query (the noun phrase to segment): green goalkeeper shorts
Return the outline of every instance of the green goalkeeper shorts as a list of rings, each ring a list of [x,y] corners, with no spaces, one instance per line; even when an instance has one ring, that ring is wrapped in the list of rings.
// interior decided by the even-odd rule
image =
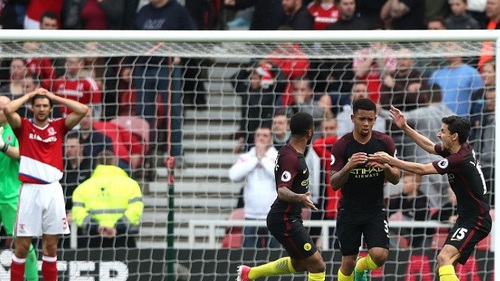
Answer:
[[[8,236],[12,236],[17,212],[17,199],[16,201],[0,203],[0,222],[3,226]]]

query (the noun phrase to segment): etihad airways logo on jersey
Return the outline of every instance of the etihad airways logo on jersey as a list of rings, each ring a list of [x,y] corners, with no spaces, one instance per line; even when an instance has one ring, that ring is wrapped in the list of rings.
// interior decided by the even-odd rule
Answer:
[[[29,139],[31,139],[39,141],[46,143],[55,142],[57,141],[57,137],[55,136],[51,136],[45,139],[41,139],[43,138],[38,135],[33,133],[30,133],[29,135]]]
[[[379,172],[380,173],[384,171],[382,168],[372,167],[364,167],[362,168],[355,168],[351,169],[350,173],[355,176],[355,178],[361,179],[362,178],[370,178],[379,176]]]

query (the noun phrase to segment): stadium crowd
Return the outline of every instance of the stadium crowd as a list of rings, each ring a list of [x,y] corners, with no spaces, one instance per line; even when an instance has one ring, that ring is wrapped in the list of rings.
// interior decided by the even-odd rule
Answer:
[[[352,130],[350,119],[352,102],[362,97],[372,99],[379,108],[376,130],[389,134],[394,139],[400,157],[409,161],[424,163],[432,160],[417,147],[390,121],[388,110],[391,105],[405,112],[409,123],[435,141],[442,117],[453,114],[470,119],[473,125],[470,139],[481,162],[487,183],[489,202],[493,205],[494,167],[494,118],[496,65],[487,52],[478,57],[449,56],[444,58],[413,59],[411,49],[395,48],[387,43],[372,43],[356,51],[353,59],[323,60],[308,59],[300,44],[281,43],[265,58],[259,58],[243,66],[231,79],[235,93],[242,97],[240,130],[234,134],[239,143],[234,152],[245,153],[253,151],[255,135],[260,128],[272,128],[274,145],[279,149],[288,135],[276,127],[285,122],[279,119],[302,111],[310,113],[314,118],[316,129],[311,147],[306,151],[308,164],[312,171],[310,183],[314,202],[320,211],[312,213],[312,219],[335,219],[339,193],[329,189],[330,146],[344,134]],[[137,170],[146,167],[153,174],[157,156],[168,153],[175,158],[175,168],[184,167],[182,140],[182,108],[207,109],[207,90],[203,82],[207,74],[200,70],[201,59],[158,57],[101,57],[33,58],[2,59],[0,71],[0,94],[15,99],[41,86],[57,95],[81,102],[92,109],[66,141],[66,176],[61,180],[69,200],[76,187],[90,178],[97,165],[97,156],[109,150],[118,158],[116,164],[133,177],[138,177]],[[229,0],[197,1],[157,0],[143,1],[81,0],[77,1],[55,0],[0,1],[0,25],[2,29],[175,30],[245,29],[262,30],[485,29],[497,29],[500,18],[500,0],[479,1],[475,0],[281,0]],[[418,180],[419,189],[408,192],[397,185],[387,197],[404,195],[404,200],[411,201],[416,196],[430,210],[449,206],[447,182],[442,176],[434,175]],[[443,43],[438,47],[459,54],[461,45],[457,43]],[[65,116],[71,112],[67,107],[55,105],[53,117]],[[25,42],[26,54],[44,47],[43,43]],[[30,117],[29,104],[17,111],[22,117]],[[221,10],[232,16],[231,21],[224,22]],[[295,59],[283,58],[283,53],[296,55]],[[165,129],[170,124],[170,145]],[[90,53],[95,45],[89,42],[87,46]],[[389,206],[401,204],[389,199]],[[482,45],[485,50],[492,47],[486,42]],[[67,211],[74,207],[68,200]],[[86,173],[70,173],[84,169]],[[168,111],[171,123],[165,120]],[[432,216],[426,213],[419,220]]]

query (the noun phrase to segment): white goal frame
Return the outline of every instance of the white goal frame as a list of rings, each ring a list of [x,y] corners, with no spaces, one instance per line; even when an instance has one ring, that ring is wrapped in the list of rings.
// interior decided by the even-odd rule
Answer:
[[[333,41],[354,42],[387,41],[410,42],[453,41],[492,41],[496,43],[494,53],[498,53],[500,45],[500,30],[433,30],[399,31],[372,30],[366,31],[121,31],[73,30],[1,30],[0,35],[0,41],[37,41],[44,42],[48,41],[63,42],[108,42],[113,41],[136,42],[217,42],[300,42],[329,42]],[[497,159],[500,153],[500,142],[498,137],[495,143],[495,167],[498,163]],[[500,125],[500,105],[495,107],[495,123]],[[500,253],[500,243],[493,243],[495,252]],[[495,257],[494,267],[500,269],[500,259]],[[495,205],[500,207],[500,196],[495,196]],[[496,74],[496,85],[500,85],[500,74]],[[500,191],[500,183],[496,180],[495,191]],[[496,65],[500,66],[500,56],[495,56]],[[496,169],[494,177],[500,177],[500,169]],[[498,126],[495,130],[496,136],[500,136]],[[496,229],[499,224],[494,224],[494,232],[499,233]],[[500,274],[496,274],[496,280],[500,280]],[[495,209],[495,217],[500,218],[497,213]],[[211,222],[215,224],[224,224],[221,222]],[[497,97],[499,92],[497,87]]]

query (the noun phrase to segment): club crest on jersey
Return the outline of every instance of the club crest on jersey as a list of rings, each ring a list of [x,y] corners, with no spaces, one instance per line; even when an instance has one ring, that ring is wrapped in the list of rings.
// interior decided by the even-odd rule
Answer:
[[[58,133],[54,130],[54,128],[53,127],[49,127],[48,129],[48,133],[51,137],[52,136]]]
[[[287,182],[291,180],[291,173],[289,171],[285,171],[282,173],[281,180],[283,182]]]
[[[444,159],[440,161],[437,164],[439,168],[443,169],[447,168],[449,164],[448,159]]]

